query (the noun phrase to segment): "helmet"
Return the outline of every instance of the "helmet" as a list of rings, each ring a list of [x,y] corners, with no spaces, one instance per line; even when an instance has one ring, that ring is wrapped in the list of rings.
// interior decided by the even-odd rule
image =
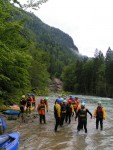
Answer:
[[[101,101],[99,101],[98,104],[101,104]]]
[[[61,99],[59,98],[55,100],[59,103],[61,103]]]
[[[65,103],[68,101],[64,100],[62,101]]]
[[[44,102],[44,98],[42,98],[41,97],[40,102]]]
[[[73,102],[70,100],[68,100],[68,103],[71,104]]]
[[[45,100],[48,101],[48,97],[46,97]]]
[[[85,103],[83,102],[82,101],[81,106],[85,106]]]
[[[35,96],[35,94],[30,94],[33,96]]]
[[[31,96],[31,94],[29,93],[26,95]]]
[[[25,95],[22,95],[22,98],[25,98]]]
[[[73,96],[71,94],[69,99],[72,100],[73,100]]]

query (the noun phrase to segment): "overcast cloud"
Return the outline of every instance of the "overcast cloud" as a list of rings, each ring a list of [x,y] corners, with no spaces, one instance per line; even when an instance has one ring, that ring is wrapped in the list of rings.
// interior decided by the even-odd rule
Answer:
[[[34,12],[43,22],[51,26],[58,28],[68,34],[73,38],[74,44],[78,47],[79,51],[82,55],[93,56],[94,56],[94,52],[96,48],[102,51],[105,56],[105,54],[109,46],[113,49],[113,0],[47,0],[49,1],[45,3],[40,6],[40,9]]]

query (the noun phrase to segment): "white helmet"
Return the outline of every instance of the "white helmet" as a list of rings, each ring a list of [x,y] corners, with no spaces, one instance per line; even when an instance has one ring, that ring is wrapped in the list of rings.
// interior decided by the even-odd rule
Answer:
[[[101,105],[101,101],[100,101],[97,103]]]

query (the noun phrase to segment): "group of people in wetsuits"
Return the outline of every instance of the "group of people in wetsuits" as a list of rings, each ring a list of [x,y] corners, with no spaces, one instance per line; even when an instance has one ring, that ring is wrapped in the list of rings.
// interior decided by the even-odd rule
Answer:
[[[23,94],[22,96],[19,103],[20,109],[20,114],[22,118],[22,122],[25,122],[25,111],[27,113],[31,113],[31,107],[36,107],[36,98],[34,93],[32,94],[28,93],[26,98],[25,94],[24,96]]]
[[[62,127],[64,123],[64,122],[70,124],[71,122],[72,117],[75,117],[75,121],[78,119],[77,131],[79,132],[82,129],[86,130],[85,131],[86,134],[87,132],[87,114],[88,112],[92,119],[92,116],[96,118],[96,129],[98,129],[100,122],[100,129],[103,130],[103,119],[107,118],[106,117],[106,112],[104,108],[102,107],[101,102],[98,102],[98,105],[96,109],[95,110],[93,116],[92,113],[85,107],[85,103],[83,100],[82,102],[76,97],[70,96],[68,99],[66,96],[64,97],[59,96],[55,101],[54,108],[54,112],[55,124],[54,131],[57,132],[58,130],[58,126]],[[25,112],[25,108],[26,106],[26,110],[30,112],[30,110],[31,106],[35,106],[37,111],[39,115],[39,120],[40,124],[44,123],[45,125],[46,121],[46,116],[45,118],[46,110],[48,113],[48,97],[42,98],[41,97],[39,104],[38,102],[37,107],[36,106],[36,99],[34,94],[28,94],[26,99],[24,94],[20,101],[20,107],[21,113],[23,113]]]
[[[83,101],[80,105],[80,99],[79,101],[77,97],[73,98],[74,97],[70,96],[69,99],[66,100],[65,96],[64,98],[58,97],[55,102],[54,109],[54,114],[56,122],[55,125],[54,131],[57,132],[58,126],[61,126],[62,127],[64,122],[65,120],[65,122],[70,124],[71,122],[71,117],[73,117],[75,113],[75,122],[78,117],[78,122],[77,129],[78,133],[81,129],[84,129],[85,131],[86,134],[87,132],[87,114],[88,112],[91,117],[92,120],[92,116],[96,118],[96,129],[98,129],[99,123],[100,121],[100,129],[103,130],[103,119],[107,118],[106,117],[106,113],[104,108],[102,107],[101,102],[98,102],[98,105],[96,109],[95,110],[93,116],[92,114],[85,106],[85,102]]]
[[[37,107],[36,104],[36,98],[35,94],[27,94],[27,98],[25,95],[22,95],[22,98],[20,100],[20,105],[19,103],[20,109],[20,113],[22,118],[22,122],[25,122],[25,117],[26,113],[30,113],[29,114],[31,113],[31,108],[35,110],[35,108],[36,108],[39,115],[40,124],[42,124],[42,122],[46,123],[45,112],[46,109],[48,113],[48,97],[44,98],[42,98],[40,99],[40,103],[38,103]]]

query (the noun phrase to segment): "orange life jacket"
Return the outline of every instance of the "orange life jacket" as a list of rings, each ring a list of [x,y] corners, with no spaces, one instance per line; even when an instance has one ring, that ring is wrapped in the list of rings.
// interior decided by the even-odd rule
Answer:
[[[38,104],[37,110],[39,115],[45,115],[45,104]]]
[[[32,99],[34,104],[36,102],[36,98],[34,97]]]
[[[28,103],[32,104],[33,100],[32,97],[28,97],[27,100]]]
[[[79,105],[80,101],[78,100],[75,101],[76,105],[76,109]]]

